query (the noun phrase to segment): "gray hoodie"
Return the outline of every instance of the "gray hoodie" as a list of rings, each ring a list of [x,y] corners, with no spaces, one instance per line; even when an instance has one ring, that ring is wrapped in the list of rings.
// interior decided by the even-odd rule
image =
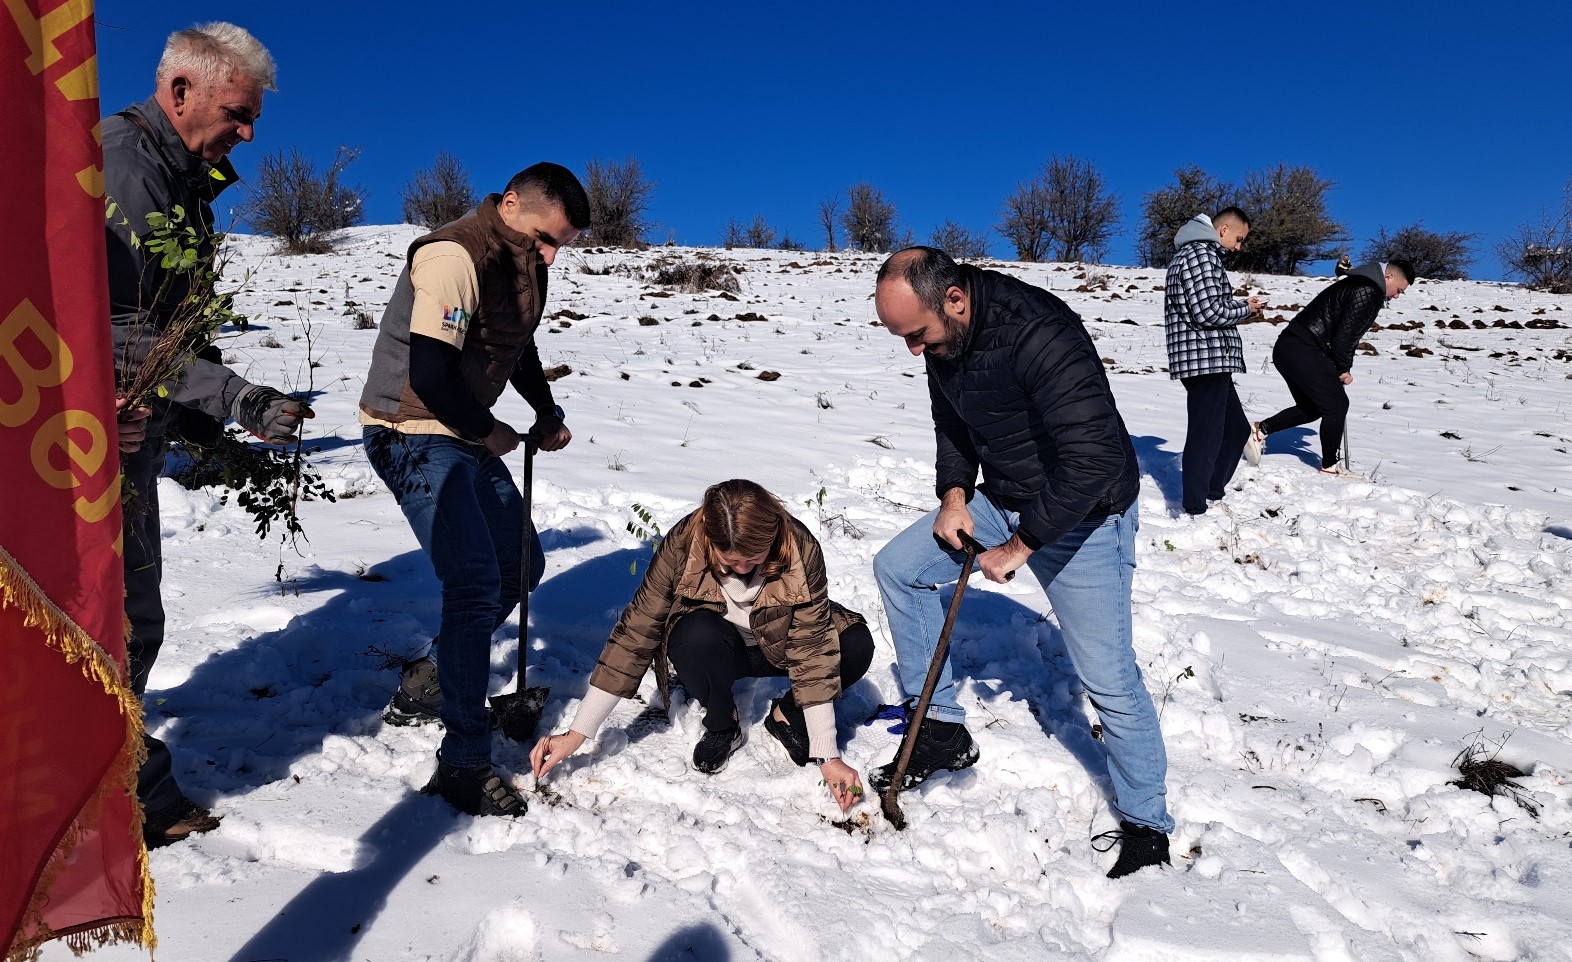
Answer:
[[[1205,214],[1199,214],[1182,226],[1175,236],[1174,243],[1176,250],[1191,242],[1200,241],[1209,241],[1213,243],[1218,243],[1218,235],[1214,224],[1209,216]]]

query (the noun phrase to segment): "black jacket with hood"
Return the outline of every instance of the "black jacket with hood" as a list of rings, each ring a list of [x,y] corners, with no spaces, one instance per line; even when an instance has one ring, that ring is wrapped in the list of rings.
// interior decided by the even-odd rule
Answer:
[[[1383,264],[1373,262],[1358,267],[1324,289],[1292,319],[1283,336],[1295,335],[1316,345],[1331,359],[1339,374],[1350,372],[1356,349],[1386,302],[1386,288]]]

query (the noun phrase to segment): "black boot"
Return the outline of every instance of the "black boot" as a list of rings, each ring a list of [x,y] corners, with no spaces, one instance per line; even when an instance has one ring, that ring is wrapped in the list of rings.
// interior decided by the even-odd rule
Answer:
[[[964,724],[948,722],[927,718],[923,722],[901,786],[903,791],[920,784],[938,771],[958,771],[971,766],[979,759],[980,753]],[[870,773],[869,783],[876,792],[883,792],[890,786],[899,757],[898,751],[896,758]]]
[[[746,742],[745,733],[740,725],[735,720],[730,728],[718,731],[707,729],[693,751],[693,764],[696,769],[707,774],[715,774],[723,770],[730,758]]]
[[[439,720],[444,698],[437,677],[437,665],[429,656],[405,662],[401,670],[400,685],[383,716],[386,723],[402,726],[417,725]]]
[[[443,762],[439,753],[437,771],[421,792],[440,796],[460,811],[470,815],[481,816],[498,815],[512,817],[524,815],[527,811],[527,802],[497,776],[490,763],[465,769]]]
[[[794,764],[800,767],[808,765],[810,756],[810,740],[806,730],[806,722],[801,709],[797,707],[793,695],[788,692],[784,697],[773,702],[764,722],[765,730],[782,744]],[[785,720],[781,722],[774,717],[778,708]]]
[[[1106,851],[1115,844],[1119,844],[1120,852],[1114,866],[1106,873],[1109,879],[1118,879],[1148,866],[1170,864],[1168,836],[1155,829],[1121,820],[1120,829],[1099,834],[1092,839],[1093,847],[1098,851]],[[1103,847],[1096,844],[1102,840],[1107,840]]]

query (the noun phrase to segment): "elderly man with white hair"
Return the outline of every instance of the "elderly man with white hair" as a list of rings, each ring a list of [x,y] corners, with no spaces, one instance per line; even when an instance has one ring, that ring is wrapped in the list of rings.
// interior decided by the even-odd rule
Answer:
[[[148,215],[185,216],[182,225],[194,228],[200,254],[210,253],[213,241],[212,201],[238,179],[226,156],[238,143],[251,141],[262,109],[263,90],[276,90],[276,68],[270,53],[246,30],[228,23],[209,23],[171,34],[158,67],[153,96],[104,120],[102,127],[106,200],[110,205],[106,236],[114,358],[120,378],[141,364],[188,290],[192,274],[165,269],[158,255],[149,257],[147,241],[156,233]],[[252,384],[222,364],[220,355],[210,344],[194,343],[178,377],[148,407],[126,416],[120,437],[128,502],[125,514],[124,556],[127,616],[132,629],[128,652],[133,690],[142,695],[164,637],[157,486],[171,429],[190,440],[215,439],[229,417],[271,444],[296,438],[302,418],[313,416],[306,404],[269,387]],[[185,796],[174,778],[169,750],[158,738],[146,737],[148,756],[139,776],[138,794],[144,810],[144,834],[149,847],[159,847],[217,827],[218,819]]]

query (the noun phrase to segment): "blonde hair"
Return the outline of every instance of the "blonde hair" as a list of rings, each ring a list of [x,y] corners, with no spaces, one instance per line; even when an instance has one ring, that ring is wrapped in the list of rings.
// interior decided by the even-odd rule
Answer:
[[[706,490],[695,520],[695,537],[700,539],[711,571],[719,576],[726,568],[717,554],[723,551],[746,555],[766,554],[759,570],[766,577],[772,577],[787,569],[795,560],[795,547],[788,531],[789,514],[777,498],[755,482],[743,479],[733,479],[713,485]]]
[[[156,73],[156,82],[160,87],[177,75],[204,81],[223,81],[238,70],[267,90],[276,91],[276,65],[269,51],[245,29],[227,22],[213,22],[199,25],[170,34]]]

